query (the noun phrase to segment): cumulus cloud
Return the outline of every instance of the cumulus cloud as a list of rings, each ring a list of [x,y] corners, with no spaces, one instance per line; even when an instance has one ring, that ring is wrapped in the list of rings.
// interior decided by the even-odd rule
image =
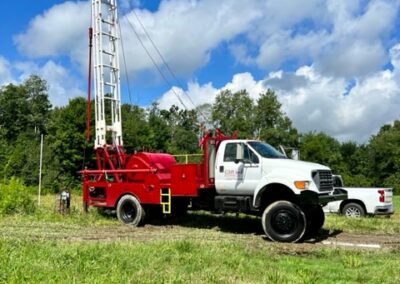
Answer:
[[[206,0],[201,1],[181,0],[161,1],[157,11],[151,11],[140,8],[140,0],[125,0],[120,2],[122,12],[120,18],[129,73],[135,74],[142,71],[155,70],[151,61],[137,39],[132,29],[131,23],[158,65],[163,63],[138,21],[137,16],[168,63],[176,73],[187,76],[210,61],[211,51],[224,42],[230,45],[230,51],[240,64],[255,64],[259,67],[271,71],[279,69],[287,62],[295,62],[309,65],[313,63],[318,72],[331,76],[353,77],[362,76],[377,71],[387,63],[388,56],[384,41],[394,29],[400,6],[400,0],[343,1],[305,0],[300,6],[297,1],[285,0],[222,1]],[[40,57],[66,55],[73,61],[79,63],[83,71],[87,63],[87,29],[90,19],[90,6],[87,2],[67,2],[54,6],[31,21],[27,30],[15,37],[15,42],[22,53],[31,57]]]
[[[355,81],[354,86],[347,91],[348,83],[345,79],[321,75],[312,65],[300,68],[293,74],[284,74],[279,78],[268,78],[264,80],[265,86],[276,90],[286,112],[293,121],[295,126],[302,131],[325,131],[342,141],[349,140],[364,142],[384,124],[399,118],[398,110],[400,106],[400,86],[398,78],[399,70],[400,44],[396,44],[390,51],[393,70],[385,70],[376,72]],[[285,82],[292,82],[286,78],[294,76],[301,80],[301,84],[282,87]]]
[[[276,91],[278,98],[282,104],[283,109],[292,120],[294,124],[301,132],[314,131],[324,131],[342,141],[349,141],[366,142],[370,135],[377,132],[382,125],[400,118],[398,112],[400,108],[400,43],[390,49],[392,70],[385,70],[376,72],[356,81],[348,91],[349,83],[346,79],[323,75],[313,66],[302,66],[292,73],[282,71],[272,72],[264,79],[257,82],[250,73],[238,73],[223,88],[217,89],[210,83],[203,85],[196,83],[190,83],[185,95],[183,90],[175,87],[176,92],[182,99],[186,100],[187,106],[194,107],[189,104],[188,95],[198,105],[206,103],[212,103],[219,92],[224,89],[229,89],[235,92],[246,88],[254,100],[263,92],[270,88]],[[161,107],[166,108],[173,104],[180,105],[176,95],[170,90],[163,95],[159,101]]]
[[[175,1],[162,1],[158,10],[153,13],[146,10],[136,10],[125,15],[121,20],[122,30],[125,35],[133,35],[124,39],[125,45],[130,47],[126,50],[127,58],[134,58],[134,64],[128,66],[131,72],[145,69],[154,68],[142,47],[133,34],[131,23],[135,28],[143,42],[158,64],[163,63],[147,37],[140,23],[141,22],[156,45],[173,70],[179,74],[189,74],[207,63],[210,57],[210,52],[222,42],[228,41],[250,29],[252,22],[263,14],[257,10],[257,1],[244,2],[240,1],[215,1],[211,0],[199,1]],[[136,14],[140,20],[138,23]]]
[[[248,34],[249,42],[258,47],[258,52],[249,60],[249,52],[245,52],[241,49],[233,49],[233,55],[238,57],[238,62],[255,62],[259,67],[269,70],[273,70],[280,67],[287,62],[295,61],[301,64],[309,64],[313,63],[320,73],[331,76],[353,77],[362,76],[379,70],[387,61],[387,51],[383,41],[388,38],[393,30],[399,13],[400,1],[373,0],[369,1],[314,1],[310,0],[301,5],[294,1],[266,1],[266,7],[271,6],[270,10],[265,9],[265,25],[256,25],[256,32]],[[296,15],[292,15],[291,11],[297,8],[301,9]],[[277,13],[278,8],[283,12]]]
[[[31,58],[46,57],[53,57],[63,55],[69,56],[72,61],[78,63],[83,66],[87,66],[87,31],[90,24],[90,7],[89,2],[66,2],[55,6],[32,19],[27,30],[24,32],[15,36],[14,39],[19,51],[23,54]]]
[[[15,68],[18,72],[20,74],[18,80],[21,82],[32,74],[35,74],[47,81],[48,87],[49,100],[53,106],[62,106],[67,104],[69,99],[71,99],[77,96],[83,96],[86,94],[81,91],[79,83],[81,81],[73,77],[67,69],[51,60],[43,64],[45,65],[40,66],[33,62],[21,62],[14,64]]]
[[[0,56],[0,86],[10,83],[12,83],[13,79],[12,80],[11,70],[10,72],[11,68],[10,63],[4,57]]]
[[[222,42],[231,40],[238,35],[250,29],[252,21],[263,15],[257,8],[259,1],[246,2],[225,0],[221,1],[206,0],[202,1],[185,1],[174,0],[161,2],[158,10],[154,12],[138,8],[120,16],[120,20],[128,68],[131,73],[138,72],[149,69],[154,70],[153,64],[138,41],[131,26],[131,23],[139,36],[158,64],[163,62],[156,52],[137,19],[136,14],[165,59],[177,74],[189,74],[208,62],[211,50]],[[67,2],[54,6],[31,21],[27,30],[14,38],[20,52],[33,58],[66,55],[73,61],[79,62],[83,71],[87,63],[87,30],[90,20],[90,6],[88,2]],[[121,4],[124,9],[137,6],[138,1],[122,1]]]

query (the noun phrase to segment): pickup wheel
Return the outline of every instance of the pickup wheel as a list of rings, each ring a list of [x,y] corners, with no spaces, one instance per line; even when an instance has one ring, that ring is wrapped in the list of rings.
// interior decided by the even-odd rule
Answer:
[[[306,229],[306,217],[303,211],[296,205],[288,201],[276,201],[268,206],[264,211],[262,217],[262,225],[265,233],[272,241],[285,242],[297,242],[301,240],[305,233]]]
[[[131,195],[125,195],[118,201],[116,212],[117,210],[117,216],[119,221],[125,224],[133,226],[138,226],[143,225],[145,217],[145,212],[143,208],[137,198]]]
[[[307,227],[306,234],[309,236],[314,236],[318,234],[324,223],[325,219],[325,215],[321,206],[317,205],[303,209],[306,215],[307,221]]]
[[[346,216],[347,217],[358,218],[366,216],[364,215],[366,214],[364,209],[360,204],[356,203],[349,203],[345,205],[342,210],[342,214]]]

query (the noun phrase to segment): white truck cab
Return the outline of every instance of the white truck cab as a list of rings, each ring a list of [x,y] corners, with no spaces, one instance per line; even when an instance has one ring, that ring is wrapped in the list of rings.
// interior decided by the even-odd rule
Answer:
[[[223,211],[239,207],[239,211],[253,210],[262,214],[262,223],[267,236],[274,240],[283,241],[296,241],[302,237],[306,231],[318,231],[324,223],[324,215],[321,206],[326,205],[329,201],[342,200],[347,197],[346,192],[338,189],[334,193],[331,169],[319,164],[289,159],[283,154],[268,144],[260,141],[252,140],[238,140],[232,139],[222,141],[216,154],[215,161],[215,185],[216,195],[215,208]],[[299,223],[306,223],[298,232],[294,229]]]
[[[226,194],[233,195],[249,195],[254,197],[253,205],[256,205],[256,196],[263,188],[269,184],[281,184],[292,190],[294,194],[298,195],[305,190],[309,190],[319,194],[326,194],[331,192],[333,188],[331,170],[327,167],[319,164],[289,159],[280,152],[268,144],[259,141],[251,140],[227,140],[222,142],[216,156],[215,171],[215,184],[217,193],[222,195]]]

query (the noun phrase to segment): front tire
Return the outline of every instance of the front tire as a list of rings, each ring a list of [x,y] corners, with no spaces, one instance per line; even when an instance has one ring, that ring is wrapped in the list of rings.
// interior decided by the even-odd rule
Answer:
[[[364,217],[366,214],[364,209],[360,204],[356,203],[349,203],[345,205],[342,210],[342,214],[346,216],[346,217],[357,218]]]
[[[119,201],[117,205],[117,209],[116,210],[118,219],[121,223],[137,227],[138,226],[143,225],[145,217],[145,212],[143,208],[137,198],[131,195],[124,195]]]
[[[301,240],[305,233],[306,229],[306,217],[304,213],[298,206],[291,202],[287,201],[276,201],[268,206],[264,211],[262,217],[262,224],[264,231],[268,238],[273,241],[282,242],[297,242]]]

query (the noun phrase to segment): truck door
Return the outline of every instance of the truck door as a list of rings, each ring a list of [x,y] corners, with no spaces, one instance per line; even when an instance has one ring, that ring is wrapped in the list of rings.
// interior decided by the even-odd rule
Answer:
[[[229,142],[225,146],[224,153],[218,153],[217,161],[215,171],[215,184],[218,193],[225,194],[237,194],[252,195],[262,175],[262,171],[260,161],[260,159],[257,154],[246,145],[241,142]],[[236,154],[240,143],[244,147],[243,160],[239,161],[236,161]]]

